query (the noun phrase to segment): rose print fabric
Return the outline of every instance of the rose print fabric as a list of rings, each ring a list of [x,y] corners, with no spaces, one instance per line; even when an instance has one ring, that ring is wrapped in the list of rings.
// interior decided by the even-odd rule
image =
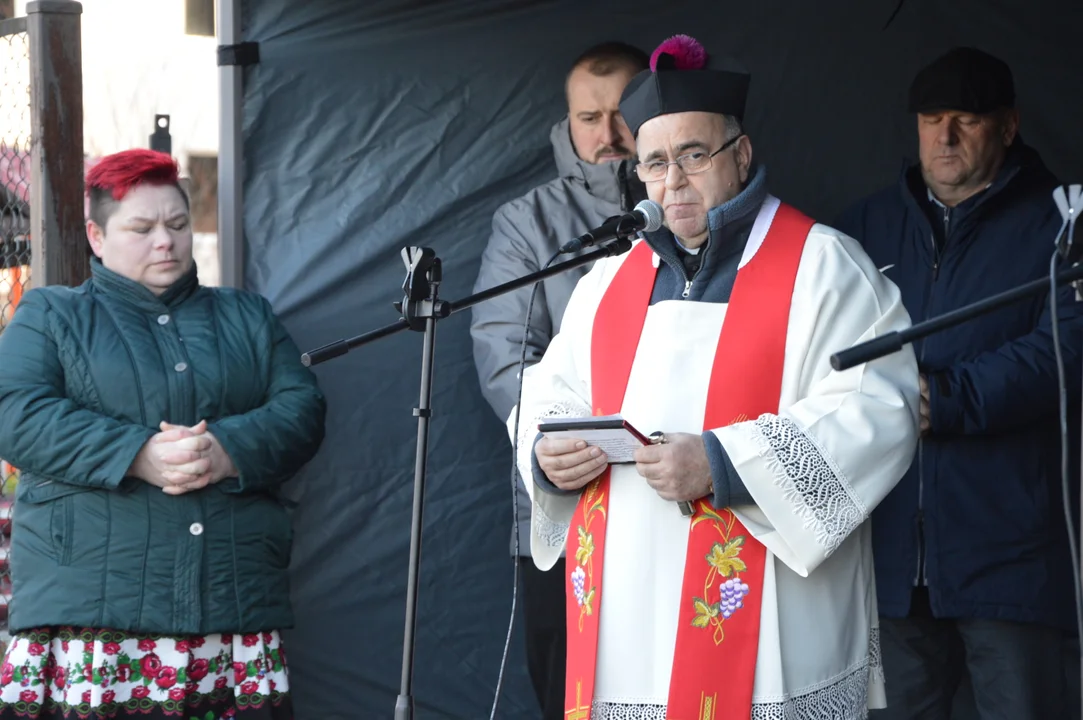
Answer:
[[[278,632],[169,638],[124,633],[118,631],[62,628],[37,630],[18,634],[13,640],[0,667],[0,720],[15,718],[22,720],[96,720],[134,718],[149,720],[188,718],[203,720],[293,720],[289,697],[285,652]]]

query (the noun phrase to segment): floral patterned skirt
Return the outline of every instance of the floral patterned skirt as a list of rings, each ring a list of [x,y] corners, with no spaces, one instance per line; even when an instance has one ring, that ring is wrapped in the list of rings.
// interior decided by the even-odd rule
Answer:
[[[244,635],[219,634],[195,637],[163,637],[95,629],[49,628],[19,633],[13,638],[0,668],[0,720],[97,720],[135,718],[142,720],[188,719],[209,720],[293,720],[288,688],[285,653],[278,631]]]

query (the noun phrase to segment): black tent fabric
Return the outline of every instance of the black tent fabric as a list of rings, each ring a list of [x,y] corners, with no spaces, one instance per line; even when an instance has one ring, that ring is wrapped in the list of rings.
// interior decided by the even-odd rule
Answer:
[[[953,44],[973,44],[1002,56],[1015,70],[1024,136],[1065,181],[1083,179],[1083,144],[1076,141],[1083,101],[1078,92],[1083,49],[1077,42],[1083,8],[1078,2],[953,0],[839,0],[755,3],[540,0],[306,0],[247,0],[242,7],[243,40],[260,43],[260,63],[245,69],[244,120],[246,286],[269,297],[303,349],[394,322],[405,270],[398,253],[407,245],[431,246],[444,262],[443,298],[456,299],[470,293],[495,207],[554,175],[548,130],[564,113],[563,80],[569,62],[588,45],[613,38],[635,43],[649,51],[672,33],[692,33],[712,52],[738,55],[753,73],[746,123],[774,193],[827,223],[850,201],[896,179],[904,158],[914,155],[914,121],[904,113],[906,88],[916,69]],[[405,593],[421,344],[418,333],[400,333],[316,368],[330,401],[329,430],[323,450],[288,489],[296,505],[291,594],[299,620],[289,639],[293,688],[300,720],[390,718],[398,689]],[[465,311],[439,323],[414,690],[420,717],[477,719],[489,716],[511,604],[512,566],[507,548],[511,518],[510,445],[502,425],[479,395]],[[519,639],[512,649],[499,718],[536,718]],[[1052,243],[1053,238],[1020,238],[1020,242]]]

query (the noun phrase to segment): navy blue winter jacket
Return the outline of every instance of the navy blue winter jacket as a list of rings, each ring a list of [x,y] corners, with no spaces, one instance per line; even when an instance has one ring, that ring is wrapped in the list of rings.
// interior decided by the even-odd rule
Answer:
[[[915,343],[921,371],[930,377],[931,430],[921,441],[912,467],[872,516],[879,608],[884,617],[906,617],[913,587],[923,576],[937,617],[991,619],[1039,623],[1074,630],[1072,570],[1063,515],[1057,376],[1048,293],[1030,297]],[[1055,239],[1062,221],[1051,195],[1057,181],[1035,152],[1019,140],[1014,144],[998,177],[990,187],[951,210],[931,201],[917,166],[909,169],[898,184],[866,198],[845,212],[836,227],[861,241],[871,258],[899,287],[914,324],[1047,275]],[[1058,293],[1061,341],[1070,398],[1078,397],[1080,387],[1083,308],[1070,289]],[[1076,459],[1078,430],[1070,430],[1071,458]]]

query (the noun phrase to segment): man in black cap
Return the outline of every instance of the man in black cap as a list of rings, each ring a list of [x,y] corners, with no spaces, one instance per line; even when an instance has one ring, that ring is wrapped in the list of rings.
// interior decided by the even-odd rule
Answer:
[[[765,168],[753,162],[752,143],[741,127],[750,77],[741,68],[710,62],[701,44],[679,35],[655,50],[651,69],[636,76],[625,89],[619,108],[636,138],[639,174],[651,199],[664,207],[666,228],[642,238],[625,254],[598,262],[571,295],[561,329],[539,363],[524,373],[518,464],[524,477],[532,477],[531,555],[540,569],[551,567],[565,549],[569,630],[565,714],[574,720],[681,718],[827,718],[857,720],[882,703],[870,530],[865,518],[909,466],[917,441],[918,386],[916,361],[910,348],[839,374],[831,371],[830,353],[909,324],[897,287],[881,276],[856,242],[768,195]],[[618,415],[604,423],[622,433],[629,449],[584,438],[584,417]],[[572,430],[539,436],[539,420],[570,417]]]
[[[1073,580],[1061,487],[1057,373],[1048,296],[1033,296],[916,343],[921,375],[921,438],[916,459],[904,478],[873,514],[873,532],[888,708],[881,717],[911,720],[948,720],[964,666],[970,674],[979,717],[1030,720],[1067,717],[1061,642],[1075,627]],[[1003,61],[974,48],[955,48],[916,74],[909,93],[909,110],[916,115],[920,162],[907,170],[898,184],[863,200],[846,212],[837,226],[859,240],[884,274],[898,285],[913,322],[923,321],[1047,275],[1061,218],[1050,194],[1058,182],[1020,137],[1012,74]],[[1058,294],[1061,339],[1069,398],[1078,396],[1083,317],[1070,289]]]

